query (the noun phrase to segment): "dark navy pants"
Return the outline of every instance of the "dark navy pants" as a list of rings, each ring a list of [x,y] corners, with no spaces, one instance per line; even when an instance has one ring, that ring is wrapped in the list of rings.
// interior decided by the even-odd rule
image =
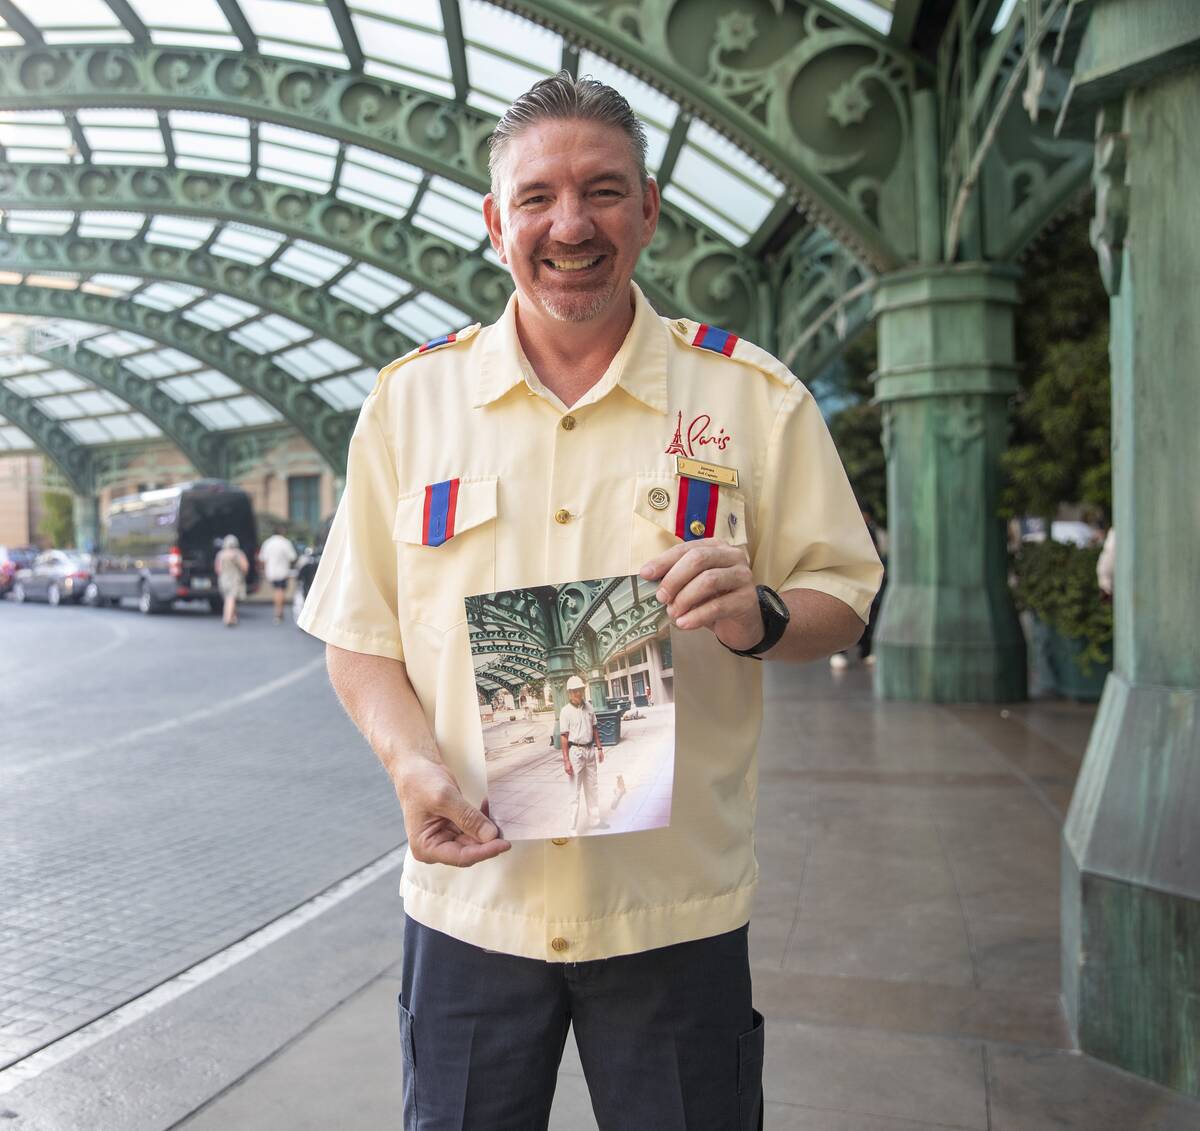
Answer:
[[[400,1006],[405,1131],[545,1131],[568,1028],[572,1026],[600,1131],[755,1131],[762,1127],[763,1020],[752,1008],[746,927],[719,936],[611,959],[561,964],[484,951],[406,918]]]

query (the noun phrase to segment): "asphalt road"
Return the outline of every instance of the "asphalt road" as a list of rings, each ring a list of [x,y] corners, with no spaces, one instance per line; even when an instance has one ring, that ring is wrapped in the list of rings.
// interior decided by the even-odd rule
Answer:
[[[0,601],[0,1068],[12,1064],[249,934],[403,843],[403,826],[391,786],[336,702],[323,670],[323,646],[291,625],[272,626],[269,606],[246,606],[239,627],[227,630],[205,607],[146,618],[132,609],[91,609]]]

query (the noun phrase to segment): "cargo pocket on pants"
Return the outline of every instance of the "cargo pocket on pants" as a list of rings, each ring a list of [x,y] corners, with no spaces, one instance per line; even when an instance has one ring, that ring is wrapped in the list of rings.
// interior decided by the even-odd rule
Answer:
[[[765,1032],[763,1015],[752,1010],[753,1028],[738,1038],[739,1061],[738,1080],[740,1131],[761,1131],[764,1125],[762,1082]]]
[[[399,1027],[403,1066],[402,1084],[403,1116],[403,1131],[417,1131],[418,1124],[417,1119],[415,1051],[412,1015],[398,998]]]

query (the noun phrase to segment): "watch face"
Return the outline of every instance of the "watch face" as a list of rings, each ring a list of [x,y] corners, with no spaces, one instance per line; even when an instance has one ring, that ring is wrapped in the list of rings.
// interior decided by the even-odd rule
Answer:
[[[759,591],[761,597],[763,601],[777,616],[785,618],[789,617],[790,613],[786,604],[779,595],[772,590],[766,587],[761,587]]]

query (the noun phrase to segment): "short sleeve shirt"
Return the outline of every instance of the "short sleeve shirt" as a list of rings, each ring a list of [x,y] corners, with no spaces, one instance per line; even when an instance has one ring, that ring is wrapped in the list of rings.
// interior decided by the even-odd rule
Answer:
[[[594,740],[594,729],[595,714],[590,704],[585,701],[581,706],[577,707],[569,703],[560,711],[560,728],[562,733],[566,735],[570,743],[579,744],[591,744]]]
[[[287,579],[291,565],[297,557],[296,551],[290,540],[281,535],[275,534],[267,538],[258,551],[263,562],[266,581],[279,581]]]
[[[755,579],[776,589],[811,588],[839,598],[865,621],[883,570],[817,405],[808,390],[780,363],[753,344],[689,320],[658,317],[635,285],[633,325],[605,375],[570,409],[540,383],[518,345],[515,295],[499,323],[459,331],[454,340],[389,364],[363,406],[349,449],[346,485],[299,625],[338,647],[404,661],[443,757],[470,801],[481,804],[486,792],[484,756],[464,600],[465,595],[631,573],[681,540],[691,522],[703,521],[706,533],[746,549]],[[677,758],[669,827],[631,833],[547,841],[519,841],[497,858],[464,870],[406,859],[401,886],[406,912],[421,923],[481,947],[551,961],[582,961],[651,949],[729,931],[748,921],[757,875],[753,838],[757,784],[756,747],[761,721],[761,663],[732,655],[709,631],[671,631]],[[694,495],[678,469],[679,455],[736,471],[736,483]],[[454,481],[454,521],[430,536],[427,497]],[[684,492],[709,500],[697,518],[678,507]]]

